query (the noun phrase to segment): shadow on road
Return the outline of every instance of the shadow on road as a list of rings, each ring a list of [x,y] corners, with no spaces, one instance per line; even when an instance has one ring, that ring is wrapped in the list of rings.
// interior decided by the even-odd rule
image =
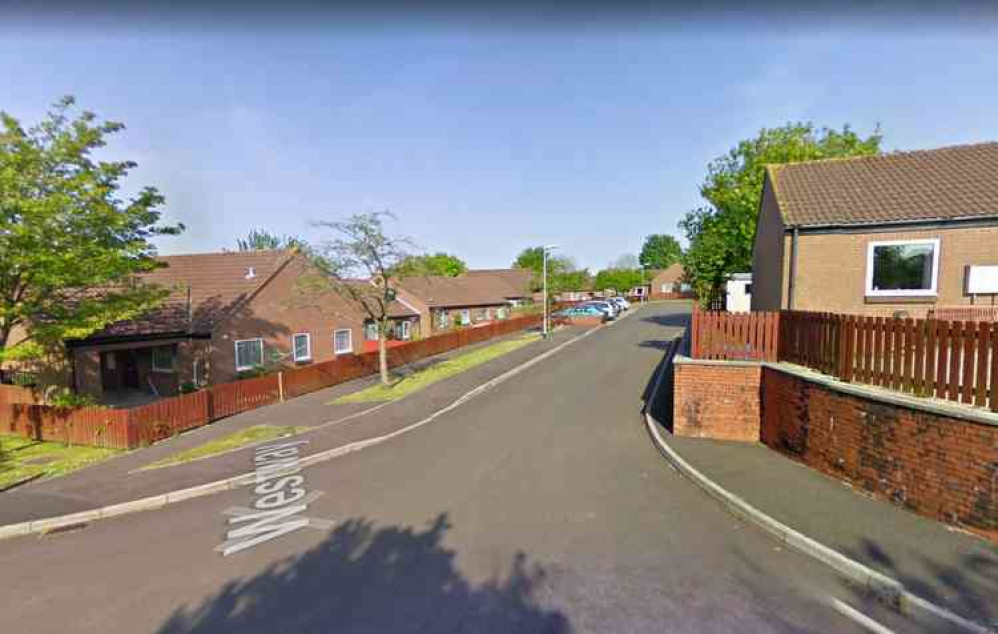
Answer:
[[[842,552],[848,557],[865,563],[898,580],[912,593],[964,616],[993,627],[998,623],[998,605],[994,602],[998,593],[998,558],[971,552],[956,554],[944,561],[913,550],[904,565],[886,552],[874,540],[864,539],[857,549],[841,548]],[[850,586],[857,593],[862,592]]]
[[[643,317],[642,320],[646,322],[668,327],[678,327],[687,328],[691,320],[691,313],[687,311],[681,312],[662,313]]]
[[[325,541],[304,554],[284,560],[253,577],[231,582],[199,606],[179,608],[157,632],[161,634],[196,632],[345,632],[368,633],[399,632],[510,632],[568,634],[572,628],[563,614],[537,606],[533,597],[546,573],[539,565],[529,565],[524,554],[517,554],[505,579],[495,578],[477,585],[464,578],[454,565],[455,552],[441,546],[450,524],[445,513],[433,519],[425,530],[396,526],[377,528],[368,519],[352,519],[339,525]]]
[[[684,344],[684,340],[680,335],[671,340],[659,341],[645,341],[638,345],[663,350],[663,356],[659,363],[649,377],[642,395],[644,406],[643,411],[649,413],[667,429],[672,432],[673,390],[673,358],[680,350]],[[654,390],[658,385],[658,392]]]

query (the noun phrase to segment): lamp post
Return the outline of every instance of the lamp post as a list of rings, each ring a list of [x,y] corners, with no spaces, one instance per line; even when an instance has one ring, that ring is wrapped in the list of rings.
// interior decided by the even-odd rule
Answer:
[[[559,247],[556,245],[546,245],[541,248],[543,253],[542,260],[543,298],[543,311],[542,334],[543,338],[547,338],[549,334],[548,286],[547,279],[547,260],[549,251]]]

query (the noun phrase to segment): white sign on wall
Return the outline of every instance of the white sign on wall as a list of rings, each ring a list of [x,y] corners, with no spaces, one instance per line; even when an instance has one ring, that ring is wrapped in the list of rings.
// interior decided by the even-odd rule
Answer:
[[[998,294],[998,266],[967,266],[967,294]]]

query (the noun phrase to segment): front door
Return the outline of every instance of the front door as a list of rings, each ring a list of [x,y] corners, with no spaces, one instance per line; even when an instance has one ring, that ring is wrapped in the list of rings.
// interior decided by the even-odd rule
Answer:
[[[135,352],[131,350],[121,350],[116,353],[118,356],[118,363],[121,368],[122,376],[122,383],[124,387],[138,389],[140,388],[138,366]]]

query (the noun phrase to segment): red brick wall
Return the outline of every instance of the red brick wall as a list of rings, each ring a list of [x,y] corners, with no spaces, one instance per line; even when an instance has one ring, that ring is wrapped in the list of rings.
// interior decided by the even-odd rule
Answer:
[[[771,368],[762,369],[761,438],[765,444],[822,472],[847,481],[916,512],[944,521],[990,531],[998,529],[996,488],[998,479],[998,427],[930,413],[843,393]]]
[[[746,441],[758,441],[760,418],[760,366],[722,362],[714,364],[699,363],[675,363],[674,368],[673,434],[684,436]]]

